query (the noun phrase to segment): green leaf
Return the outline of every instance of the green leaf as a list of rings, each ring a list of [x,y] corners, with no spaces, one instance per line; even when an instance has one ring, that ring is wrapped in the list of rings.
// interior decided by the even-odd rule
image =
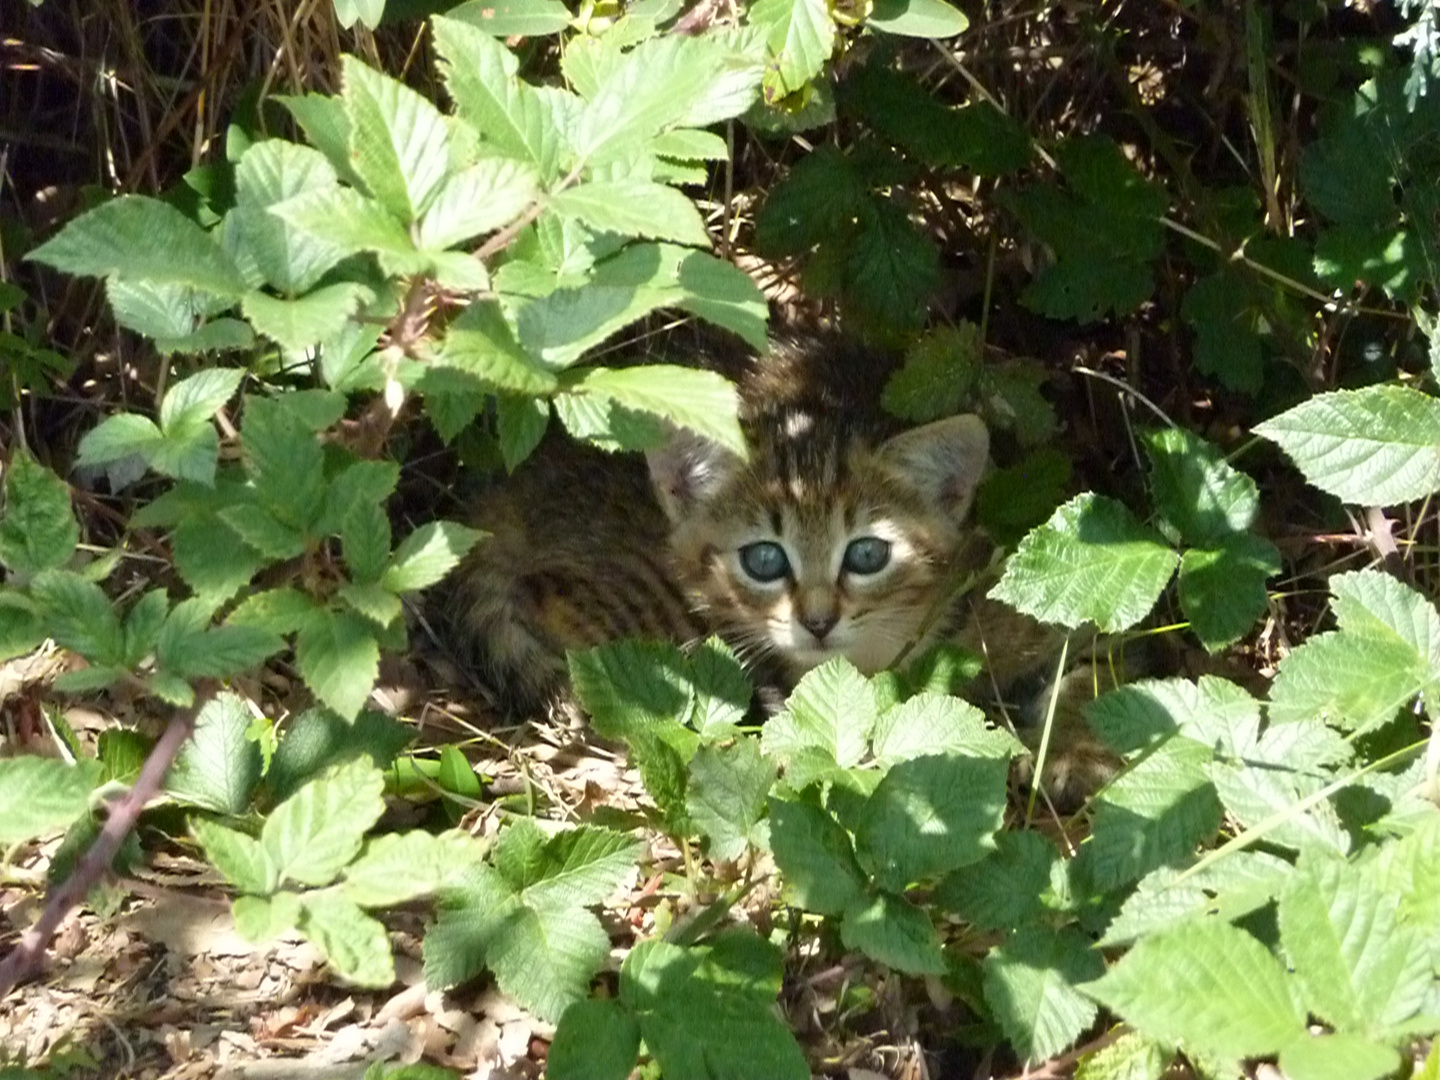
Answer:
[[[743,665],[721,638],[712,636],[692,649],[689,654],[691,679],[695,697],[694,706],[688,722],[706,741],[733,736],[749,710],[753,699],[753,691]]]
[[[1418,659],[1440,666],[1440,614],[1426,597],[1389,574],[1376,568],[1334,575],[1328,583],[1334,598],[1333,609],[1342,631],[1386,638],[1396,638],[1415,651]]]
[[[194,429],[208,427],[215,413],[232,398],[246,374],[243,369],[208,368],[174,384],[168,389],[162,401],[159,414],[160,430],[168,437],[182,436]]]
[[[968,26],[968,18],[957,8],[946,0],[876,0],[866,23],[887,33],[933,39],[949,37],[962,33]]]
[[[431,204],[448,171],[450,135],[444,118],[432,103],[407,86],[347,55],[342,58],[342,99],[351,125],[350,144],[352,165],[371,195],[404,224],[416,222]]]
[[[333,970],[345,980],[358,986],[377,988],[388,987],[395,979],[394,963],[385,926],[338,893],[326,890],[307,893],[302,897],[297,929],[320,949]]]
[[[164,790],[181,801],[222,814],[239,815],[244,813],[260,777],[262,764],[259,744],[246,736],[253,719],[244,701],[234,694],[220,693],[206,703],[197,716],[193,735],[184,745],[165,779]]]
[[[775,765],[762,759],[758,737],[742,737],[730,746],[700,746],[689,765],[686,808],[691,819],[709,842],[709,853],[712,859],[727,861],[738,859],[748,846],[759,847],[763,832],[759,827],[766,813],[769,793],[776,777]]]
[[[270,896],[240,895],[232,901],[232,915],[236,930],[243,939],[258,944],[270,941],[294,928],[300,917],[300,902],[297,894],[290,892],[281,892]]]
[[[1401,1062],[1400,1056],[1392,1046],[1382,1045],[1343,1032],[1298,1038],[1281,1049],[1279,1060],[1285,1076],[1291,1080],[1375,1080],[1394,1075]]]
[[[669,365],[646,365],[620,369],[592,368],[577,383],[578,390],[606,398],[624,407],[660,417],[678,426],[686,428],[743,457],[749,452],[738,421],[739,399],[733,384],[717,373]]]
[[[436,359],[437,364],[467,372],[492,388],[522,395],[550,394],[558,385],[557,375],[519,344],[496,303],[478,302],[469,306],[449,327],[442,347]]]
[[[341,891],[346,898],[361,908],[391,907],[434,893],[458,880],[471,867],[479,864],[483,849],[476,839],[463,832],[456,831],[435,835],[419,830],[402,833],[392,833],[375,836],[367,840],[360,854],[344,869]]]
[[[1386,385],[1319,394],[1255,427],[1254,432],[1278,444],[1295,463],[1308,482],[1348,503],[1382,506],[1424,498],[1440,487],[1440,401],[1408,387]]]
[[[375,252],[382,257],[382,263],[391,273],[417,273],[429,268],[430,259],[417,250],[405,227],[377,201],[349,188],[336,188],[309,191],[271,206],[268,211],[307,235],[328,241],[348,254],[363,251]]]
[[[889,378],[882,393],[881,403],[885,410],[897,417],[917,424],[955,415],[969,398],[980,368],[982,343],[978,328],[973,323],[963,322],[954,327],[942,327],[928,334],[907,352],[904,365]]]
[[[100,767],[99,762],[87,761],[72,765],[56,760],[26,755],[0,760],[0,843],[7,847],[42,836],[62,832],[87,812],[91,793],[99,779]]]
[[[936,894],[937,902],[982,930],[1015,929],[1039,912],[1041,896],[1049,886],[1052,870],[1059,860],[1054,847],[1038,833],[1002,831],[995,835],[996,848],[978,863],[951,873],[941,882]]]
[[[80,439],[77,465],[84,467],[98,466],[121,460],[137,454],[148,463],[165,439],[156,425],[148,418],[130,413],[121,413],[107,418]]]
[[[141,282],[184,285],[225,297],[238,297],[247,287],[234,263],[213,238],[180,211],[163,201],[136,195],[118,197],[70,221],[58,234],[25,256],[75,276],[107,277],[113,275]]]
[[[1228,389],[1253,394],[1260,390],[1264,379],[1264,357],[1261,346],[1260,330],[1263,326],[1264,295],[1258,294],[1251,275],[1227,265],[1214,274],[1197,280],[1187,292],[1181,306],[1182,316],[1195,332],[1195,364],[1200,371],[1213,375]]]
[[[767,44],[775,58],[775,73],[779,80],[773,96],[778,99],[799,90],[822,71],[834,48],[836,32],[829,10],[823,0],[758,0],[748,11],[749,24],[760,27],[765,33]]]
[[[692,697],[684,654],[668,643],[622,640],[584,651],[571,651],[568,656],[570,680],[577,699],[591,717],[597,732],[608,738],[627,738],[675,722],[689,713]]]
[[[699,212],[692,201],[673,187],[635,178],[584,183],[561,191],[551,197],[550,206],[554,212],[580,221],[599,232],[611,232],[707,248],[712,244]]]
[[[1077,1064],[1074,1080],[1160,1080],[1174,1058],[1174,1051],[1167,1049],[1135,1032],[1130,1032],[1111,1043],[1083,1056]]]
[[[644,1040],[668,1080],[741,1080],[745,1077],[764,1077],[768,1080],[806,1080],[811,1075],[804,1055],[775,1011],[774,1000],[780,987],[781,950],[743,930],[730,930],[716,937],[711,945],[684,949],[652,938],[631,950],[620,970],[620,1001],[639,1019]]]
[[[306,292],[346,255],[346,250],[318,236],[295,229],[268,211],[271,206],[307,192],[332,190],[338,182],[335,168],[319,150],[278,139],[267,139],[250,146],[235,169],[236,206],[226,217],[224,227],[231,251],[238,249],[241,259],[252,259],[263,280],[282,293],[291,295]]]
[[[441,521],[425,524],[407,536],[396,549],[380,579],[382,585],[391,592],[402,593],[425,588],[437,582],[449,572],[481,537],[479,532],[453,522]]]
[[[538,195],[539,178],[533,167],[522,162],[500,158],[484,159],[466,170],[449,175],[437,191],[433,202],[420,222],[418,240],[420,246],[428,250],[444,249],[506,225],[518,217]]]
[[[379,672],[379,648],[372,627],[360,617],[346,612],[316,612],[299,631],[295,640],[296,662],[305,683],[322,702],[347,719],[353,719],[369,697]]]
[[[554,1080],[627,1080],[635,1066],[639,1055],[641,1035],[638,1020],[613,1000],[580,1000],[565,1011],[558,1026],[546,1060],[546,1074]]]
[[[783,888],[788,901],[817,914],[840,915],[865,894],[865,879],[857,862],[849,836],[834,818],[818,807],[808,802],[771,798],[769,806],[772,851],[782,874]]]
[[[1018,930],[1010,939],[991,951],[984,960],[984,997],[1021,1060],[1044,1061],[1068,1047],[1093,1022],[1097,1007],[1074,987],[1104,974],[1103,957],[1081,933],[1068,927],[1058,931],[1031,925]]]
[[[1065,499],[1071,488],[1071,462],[1067,456],[1053,447],[1040,447],[1012,466],[989,471],[982,480],[975,497],[974,510],[976,520],[999,545],[1012,548],[1032,529],[1044,523]]]
[[[1307,1008],[1337,1030],[1382,1040],[1425,1007],[1433,978],[1430,961],[1417,928],[1399,921],[1399,897],[1385,891],[1374,875],[1353,864],[1316,858],[1302,861],[1281,896],[1278,909],[1281,943],[1295,971]]]
[[[1176,568],[1178,558],[1152,530],[1137,521],[1123,504],[1089,492],[1075,497],[1057,510],[1047,523],[1027,536],[1009,560],[1001,580],[988,595],[1042,621],[1055,622],[1074,628],[1091,621],[1105,632],[1117,632],[1135,624],[1147,615]]]
[[[993,834],[1002,826],[1008,771],[1008,758],[975,758],[949,754],[936,754],[900,762],[888,771],[861,810],[856,835],[857,857],[881,887],[900,892],[916,883],[982,860],[994,847]]]
[[[496,400],[496,432],[503,462],[510,473],[538,446],[548,427],[550,415],[549,402],[512,394],[499,394]]]
[[[1243,533],[1234,533],[1220,540],[1216,548],[1193,548],[1185,551],[1181,559],[1178,581],[1179,596],[1182,610],[1202,643],[1212,654],[1232,644],[1252,628],[1267,606],[1266,581],[1281,571],[1280,554],[1271,542]]]
[[[258,291],[248,293],[242,300],[242,312],[258,332],[278,343],[285,350],[298,351],[331,339],[341,331],[361,307],[374,299],[374,294],[367,286],[354,282],[339,282],[313,290],[299,299],[279,299]]]
[[[279,882],[292,881],[303,885],[323,886],[334,880],[359,852],[366,832],[384,812],[384,775],[366,758],[333,767],[304,786],[278,806],[266,820],[260,841],[276,869]]]
[[[818,750],[841,768],[851,768],[859,763],[877,723],[875,694],[869,683],[847,659],[837,657],[806,673],[787,701],[785,711],[766,724],[762,731],[762,744],[765,754],[787,763],[802,751]]]
[[[250,396],[245,399],[242,434],[245,468],[254,482],[255,497],[276,520],[293,530],[303,530],[317,518],[325,497],[324,453],[315,435],[298,415],[284,406],[280,399]],[[251,532],[245,525],[251,517],[243,503],[237,500],[221,516],[234,528]],[[253,525],[258,530],[264,523],[255,515]]]
[[[1204,547],[1216,545],[1236,532],[1243,532],[1253,524],[1258,510],[1259,492],[1253,480],[1228,465],[1217,447],[1184,429],[1172,427],[1150,431],[1142,438],[1151,463],[1151,481],[1157,512],[1186,544]]]
[[[414,739],[415,729],[377,711],[363,711],[355,721],[349,723],[324,708],[311,708],[300,714],[285,729],[266,776],[266,783],[273,800],[283,800],[328,766],[366,756],[379,768],[389,768],[398,753]]]
[[[190,829],[203,848],[208,859],[232,886],[247,892],[266,894],[273,892],[278,883],[278,872],[266,849],[253,837],[200,817],[191,817]]]
[[[81,655],[93,664],[108,665],[121,663],[124,656],[124,636],[118,615],[108,598],[98,585],[68,571],[53,569],[40,572],[31,584],[30,595],[50,636],[60,645]]]
[[[1348,854],[1352,841],[1332,803],[1324,800],[1301,811],[1298,804],[1316,793],[1325,784],[1322,778],[1290,771],[1284,767],[1258,768],[1241,761],[1217,761],[1209,767],[1210,780],[1229,814],[1244,828],[1253,828],[1266,824],[1266,842],[1304,852],[1315,851],[1336,855]]]
[[[983,713],[976,707],[955,697],[927,692],[921,692],[885,712],[878,720],[874,733],[874,755],[882,767],[928,754],[945,753],[1006,760],[1025,751],[1023,745],[1011,735],[987,724]]]
[[[847,948],[859,950],[888,967],[913,975],[938,975],[946,972],[946,964],[935,929],[926,912],[899,895],[883,893],[857,896],[845,912],[841,927],[841,941]]]
[[[543,36],[560,32],[570,26],[574,19],[562,0],[468,0],[448,10],[447,17],[464,22],[498,38]]]
[[[683,161],[727,161],[730,156],[728,146],[723,138],[709,131],[674,129],[657,137],[652,144],[653,151],[657,156],[671,158]]]
[[[10,573],[23,581],[44,570],[60,568],[71,559],[79,539],[79,530],[72,510],[69,487],[55,473],[41,465],[23,449],[16,449],[4,471],[4,504],[0,524],[0,561]]]
[[[1284,969],[1254,937],[1217,919],[1191,923],[1143,939],[1101,978],[1083,989],[1148,1037],[1183,1044],[1199,1052],[1227,1060],[1275,1053],[1305,1031],[1304,1018],[1293,999]]]
[[[441,56],[440,71],[460,118],[474,126],[488,146],[501,154],[533,165],[546,183],[558,178],[565,139],[561,132],[569,127],[561,121],[580,106],[578,98],[560,92],[539,90],[517,79],[518,60],[503,44],[477,28],[452,18],[436,15],[431,22],[437,52]]]
[[[340,530],[343,553],[348,574],[353,582],[373,583],[378,581],[390,557],[392,539],[389,519],[382,507],[372,502],[357,502],[346,516]]]
[[[1221,808],[1204,770],[1212,754],[1207,746],[1185,737],[1172,737],[1136,763],[1105,790],[1098,802],[1093,822],[1091,841],[1080,856],[1080,866],[1097,889],[1108,890],[1138,879],[1158,866],[1176,863],[1191,856],[1197,845],[1214,834],[1221,822]]]
[[[1270,691],[1272,717],[1279,721],[1301,721],[1318,717],[1349,731],[1366,731],[1391,721],[1399,709],[1430,685],[1437,675],[1431,659],[1419,655],[1412,645],[1395,636],[1340,631],[1311,636],[1282,660]]]
[[[555,413],[569,434],[608,452],[620,450],[641,451],[654,449],[664,444],[667,434],[663,423],[657,418],[627,409],[609,399],[593,395],[560,393],[551,400]]]
[[[655,136],[678,127],[703,127],[741,114],[752,102],[762,74],[762,60],[736,36],[713,33],[699,36],[665,35],[641,43],[617,64],[581,112],[573,137],[578,156],[593,166],[624,158],[647,145]]]

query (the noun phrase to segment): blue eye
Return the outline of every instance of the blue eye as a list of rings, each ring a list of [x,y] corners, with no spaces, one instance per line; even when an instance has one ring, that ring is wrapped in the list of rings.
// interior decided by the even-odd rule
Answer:
[[[848,573],[860,575],[871,575],[879,572],[889,563],[891,554],[891,543],[877,537],[864,537],[853,540],[848,544],[843,557],[842,568]]]
[[[767,583],[776,581],[786,576],[790,569],[789,562],[784,550],[779,544],[769,541],[760,541],[746,545],[739,550],[740,563],[745,572],[758,582]]]

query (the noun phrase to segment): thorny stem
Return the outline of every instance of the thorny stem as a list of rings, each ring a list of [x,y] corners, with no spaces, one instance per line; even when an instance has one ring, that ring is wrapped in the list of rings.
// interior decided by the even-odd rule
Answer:
[[[129,791],[112,805],[100,833],[67,879],[51,892],[39,919],[21,937],[19,942],[0,962],[0,1000],[37,970],[47,945],[68,912],[80,901],[108,870],[121,845],[132,830],[146,804],[157,795],[165,777],[181,748],[190,736],[200,710],[214,697],[217,685],[208,680],[199,686],[194,705],[173,714]]]

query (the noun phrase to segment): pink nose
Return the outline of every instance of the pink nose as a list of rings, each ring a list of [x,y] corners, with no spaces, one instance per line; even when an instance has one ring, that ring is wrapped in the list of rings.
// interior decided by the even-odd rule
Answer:
[[[822,641],[838,622],[838,615],[832,611],[814,614],[806,614],[801,616],[799,621],[818,641]]]

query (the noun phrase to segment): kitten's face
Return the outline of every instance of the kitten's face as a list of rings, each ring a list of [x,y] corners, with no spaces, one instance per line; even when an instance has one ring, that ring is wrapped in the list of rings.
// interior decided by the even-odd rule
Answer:
[[[658,488],[675,525],[670,544],[677,572],[705,616],[743,655],[768,655],[783,661],[792,678],[833,657],[844,655],[866,674],[888,667],[911,640],[918,640],[937,619],[964,518],[987,459],[988,435],[977,417],[943,420],[898,436],[876,448],[821,439],[761,447],[747,464],[688,439],[651,458]]]

